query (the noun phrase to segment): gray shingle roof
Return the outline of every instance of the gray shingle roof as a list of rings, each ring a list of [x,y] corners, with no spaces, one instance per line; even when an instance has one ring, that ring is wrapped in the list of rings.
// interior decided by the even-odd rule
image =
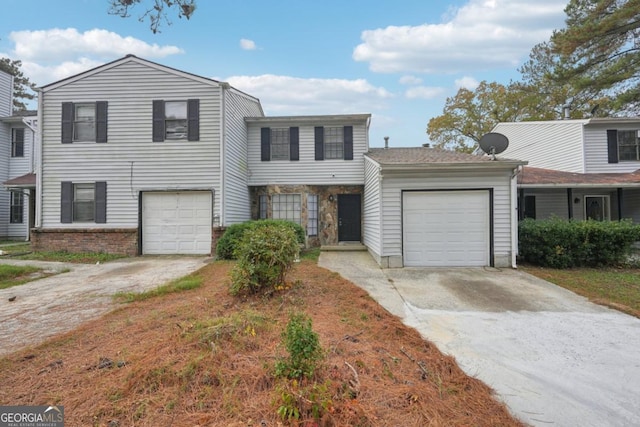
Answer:
[[[377,162],[383,165],[404,165],[434,163],[470,163],[489,162],[493,161],[488,156],[471,154],[456,152],[434,148],[418,147],[394,147],[392,148],[371,148],[366,155]]]

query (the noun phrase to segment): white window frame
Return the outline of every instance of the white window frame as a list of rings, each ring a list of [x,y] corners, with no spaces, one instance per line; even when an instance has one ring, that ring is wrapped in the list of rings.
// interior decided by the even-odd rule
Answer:
[[[73,205],[72,222],[95,222],[95,183],[73,183]],[[91,190],[91,198],[87,197],[89,190]],[[84,209],[87,209],[91,215],[86,214]]]
[[[319,207],[318,205],[319,199],[318,195],[314,194],[307,194],[307,236],[318,236],[318,231]]]
[[[278,219],[287,220],[301,224],[301,208],[302,198],[300,193],[279,193],[271,195],[271,201],[272,219]]]
[[[609,221],[611,218],[611,212],[610,195],[600,195],[596,194],[594,195],[585,195],[583,200],[584,210],[583,208],[584,214],[584,219],[587,220],[588,218],[587,214],[588,210],[588,206],[587,199],[590,198],[598,198],[602,199],[602,214],[603,216],[602,221]]]
[[[271,152],[270,155],[271,160],[290,160],[290,128],[271,128],[271,139],[270,148]]]
[[[74,104],[73,113],[73,141],[83,141],[96,142],[96,104],[92,102],[93,103],[80,103]],[[91,110],[92,114],[91,115],[87,114],[79,116],[79,111],[86,110]]]
[[[337,159],[344,159],[344,127],[340,126],[341,127],[324,127],[324,159],[330,160]]]
[[[187,140],[188,134],[188,101],[164,101],[165,115],[165,140]]]
[[[10,224],[22,224],[24,221],[24,193],[20,191],[10,191]],[[16,218],[16,214],[19,214],[18,218]]]
[[[619,161],[640,161],[640,130],[617,130],[618,155]],[[624,147],[632,147],[635,152],[634,158],[623,158],[622,153]],[[623,138],[624,136],[629,134],[633,134],[633,138],[626,138],[629,140],[628,141]],[[628,142],[632,139],[633,139],[634,143]]]
[[[19,158],[24,157],[25,128],[11,128],[11,158]],[[21,154],[17,156],[17,147],[20,143],[21,149]],[[18,131],[22,131],[22,138],[20,141],[17,137]]]

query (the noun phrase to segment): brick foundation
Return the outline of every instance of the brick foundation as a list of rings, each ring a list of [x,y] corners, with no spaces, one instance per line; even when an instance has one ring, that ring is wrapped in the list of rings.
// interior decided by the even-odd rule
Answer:
[[[226,227],[221,227],[217,226],[219,227],[213,227],[212,230],[211,254],[211,255],[215,255],[216,251],[217,243],[222,236],[225,232],[226,231]]]
[[[130,256],[134,256],[138,255],[138,228],[132,229],[31,229],[31,235],[32,249],[35,251],[65,251],[73,253],[89,252],[119,254]]]

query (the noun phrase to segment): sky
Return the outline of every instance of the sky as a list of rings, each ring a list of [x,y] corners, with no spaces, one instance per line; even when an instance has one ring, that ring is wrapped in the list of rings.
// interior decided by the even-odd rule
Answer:
[[[197,0],[197,8],[189,21],[170,14],[170,24],[164,24],[156,35],[151,32],[148,21],[138,20],[152,0],[147,0],[132,10],[129,18],[109,15],[109,0],[2,0],[0,18],[0,56],[22,61],[22,71],[40,87],[130,54],[191,73],[229,83],[236,88],[259,98],[267,116],[371,113],[370,147],[384,146],[384,136],[390,136],[390,146],[418,146],[430,142],[426,130],[429,119],[441,115],[447,98],[454,96],[461,86],[472,90],[483,80],[505,83],[519,78],[518,68],[526,61],[533,45],[548,40],[553,30],[564,27],[566,0],[435,0],[322,0],[237,0],[233,1]]]

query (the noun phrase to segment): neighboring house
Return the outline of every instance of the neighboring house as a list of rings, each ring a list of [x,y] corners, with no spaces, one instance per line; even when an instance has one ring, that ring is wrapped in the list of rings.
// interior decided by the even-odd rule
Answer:
[[[3,185],[0,189],[0,239],[28,240],[30,226],[33,226],[35,203],[35,144],[37,121],[36,111],[29,111],[13,112],[13,77],[5,72],[0,71],[0,181]]]
[[[492,130],[509,138],[509,146],[502,156],[529,161],[528,166],[519,174],[519,215],[521,219],[527,217],[541,219],[553,216],[575,219],[616,220],[628,218],[640,223],[640,174],[635,172],[640,169],[640,118],[594,118],[590,119],[532,122],[500,123]]]
[[[427,148],[370,150],[368,136],[370,114],[265,117],[257,99],[220,82],[163,66],[131,55],[47,86],[40,89],[40,101],[42,166],[37,173],[38,197],[36,227],[32,233],[35,248],[117,252],[129,254],[210,254],[218,236],[229,225],[251,219],[278,218],[299,222],[305,229],[309,246],[329,246],[362,241],[380,264],[386,267],[421,265],[460,265],[515,266],[516,235],[515,172],[523,162],[492,161],[487,157],[453,154]]]

